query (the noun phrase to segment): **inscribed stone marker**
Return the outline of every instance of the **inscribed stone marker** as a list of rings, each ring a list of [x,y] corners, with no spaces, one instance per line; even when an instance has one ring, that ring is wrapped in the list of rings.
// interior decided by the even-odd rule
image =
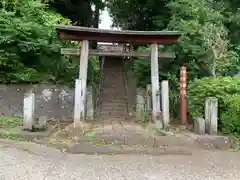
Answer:
[[[86,119],[89,120],[93,120],[94,118],[94,112],[93,101],[92,88],[88,88],[87,95],[87,103],[86,108],[87,106],[86,111],[86,117],[87,115]]]
[[[76,78],[75,85],[75,96],[74,111],[74,127],[78,126],[80,124],[81,116],[80,117],[81,113],[81,80],[77,79]]]
[[[138,88],[137,90],[136,103],[136,116],[137,120],[141,120],[143,121],[144,119],[145,101],[143,93],[144,95],[144,91],[142,89]]]
[[[169,126],[170,119],[169,110],[169,88],[168,81],[166,80],[164,81],[162,81],[161,84],[161,94],[162,106],[163,120],[163,124],[164,128],[168,126]]]
[[[35,96],[31,89],[29,92],[25,94],[24,99],[24,109],[23,107],[24,114],[23,129],[26,130],[31,131],[33,127],[34,123],[35,104]]]
[[[217,134],[218,124],[218,102],[217,98],[213,97],[208,97],[205,102],[205,123],[206,133],[213,134]]]
[[[195,118],[194,121],[194,132],[197,134],[205,134],[205,120],[202,118]]]

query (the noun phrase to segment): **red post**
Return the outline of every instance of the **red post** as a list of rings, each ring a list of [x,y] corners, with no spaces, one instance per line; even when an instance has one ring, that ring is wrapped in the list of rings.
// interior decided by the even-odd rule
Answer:
[[[181,118],[180,116],[181,124],[183,125],[187,124],[187,103],[186,96],[187,92],[186,94],[187,88],[186,90],[187,86],[187,71],[185,66],[182,66],[180,72],[180,110]]]

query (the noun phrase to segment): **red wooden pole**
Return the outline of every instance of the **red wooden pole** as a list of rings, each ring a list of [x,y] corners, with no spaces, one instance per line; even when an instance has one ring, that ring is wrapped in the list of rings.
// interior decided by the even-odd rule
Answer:
[[[187,124],[187,103],[186,96],[187,92],[186,94],[187,88],[186,90],[187,86],[187,71],[185,66],[182,66],[180,72],[180,110],[181,118],[180,116],[181,124],[183,125]]]

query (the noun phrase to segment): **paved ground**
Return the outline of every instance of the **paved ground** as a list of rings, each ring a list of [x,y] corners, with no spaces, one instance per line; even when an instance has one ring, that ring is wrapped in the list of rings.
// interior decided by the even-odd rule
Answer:
[[[217,151],[197,151],[190,155],[151,156],[131,155],[102,156],[94,155],[77,155],[62,153],[55,149],[31,143],[10,141],[0,139],[0,180],[99,180],[142,180],[146,179],[153,180],[225,180],[236,180],[240,179],[240,153]]]

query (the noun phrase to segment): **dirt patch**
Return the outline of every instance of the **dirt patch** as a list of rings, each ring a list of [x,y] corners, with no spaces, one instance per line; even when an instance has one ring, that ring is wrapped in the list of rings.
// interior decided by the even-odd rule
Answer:
[[[188,128],[172,126],[165,130],[158,130],[151,124],[140,125],[134,122],[118,121],[96,121],[92,122],[83,122],[80,127],[74,128],[73,124],[65,123],[59,123],[53,133],[49,136],[35,141],[36,142],[45,144],[59,149],[64,152],[67,151],[71,153],[104,153],[109,154],[133,153],[135,150],[135,153],[156,154],[170,152],[177,154],[182,152],[188,154],[192,151],[199,149],[223,149],[225,150],[229,148],[230,141],[226,137],[218,136],[219,137],[201,136],[197,135],[191,132]]]

